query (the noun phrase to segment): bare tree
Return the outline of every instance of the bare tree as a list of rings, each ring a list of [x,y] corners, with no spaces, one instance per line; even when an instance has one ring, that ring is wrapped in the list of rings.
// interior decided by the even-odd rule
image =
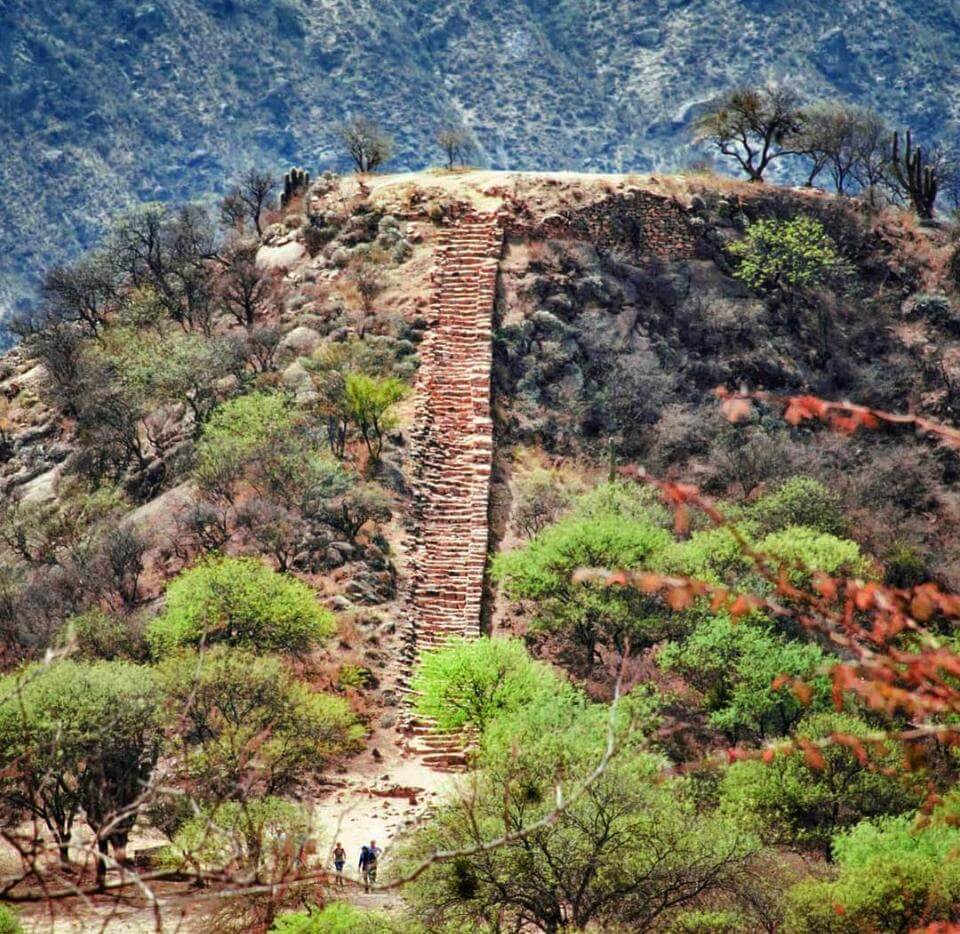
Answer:
[[[884,119],[873,110],[863,109],[855,144],[857,152],[853,173],[860,188],[869,202],[873,203],[877,191],[890,188],[890,155],[889,146],[890,130]]]
[[[255,168],[250,168],[241,177],[238,184],[230,191],[221,204],[221,217],[228,223],[235,226],[246,217],[253,223],[258,237],[262,235],[261,218],[277,188],[276,180],[269,172]]]
[[[852,185],[869,188],[880,182],[887,161],[886,150],[886,127],[879,115],[869,109],[830,102],[816,104],[805,112],[803,127],[796,139],[796,148],[812,162],[806,185],[812,185],[817,176],[824,170],[828,170],[838,195],[848,194]]]
[[[234,250],[229,257],[221,281],[221,296],[227,311],[249,332],[253,329],[258,317],[272,304],[275,298],[274,281],[258,267],[256,261],[256,246],[242,245]]]
[[[741,87],[727,91],[700,120],[696,130],[695,138],[712,144],[722,153],[735,159],[747,174],[751,181],[761,182],[768,167],[774,159],[797,154],[795,140],[803,127],[804,115],[797,95],[792,90],[776,85]]]
[[[357,171],[362,174],[374,171],[390,158],[392,146],[392,141],[389,135],[385,134],[376,123],[364,117],[355,117],[338,127],[337,132],[347,149]]]
[[[451,170],[457,161],[461,166],[465,164],[465,160],[472,147],[472,143],[469,132],[462,125],[451,125],[440,130],[436,139],[438,145],[444,153],[447,161],[447,168]]]
[[[104,321],[111,301],[116,298],[116,285],[113,268],[103,254],[84,259],[67,266],[54,266],[45,276],[41,286],[41,291],[49,309],[62,320],[80,322],[95,335]]]

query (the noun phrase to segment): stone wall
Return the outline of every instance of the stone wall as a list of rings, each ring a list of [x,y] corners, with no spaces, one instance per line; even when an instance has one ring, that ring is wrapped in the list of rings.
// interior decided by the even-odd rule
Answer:
[[[685,208],[674,200],[645,190],[635,190],[607,198],[585,207],[548,215],[537,222],[528,218],[511,217],[506,225],[509,236],[530,239],[574,239],[590,242],[603,251],[614,252],[630,260],[657,258],[665,261],[690,259],[697,255],[699,235]]]

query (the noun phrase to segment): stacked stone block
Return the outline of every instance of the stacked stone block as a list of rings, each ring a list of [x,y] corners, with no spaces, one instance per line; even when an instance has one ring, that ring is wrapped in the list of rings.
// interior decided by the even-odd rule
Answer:
[[[415,423],[411,446],[416,531],[413,535],[406,604],[408,619],[405,648],[407,663],[412,670],[422,650],[442,644],[451,637],[479,637],[489,534],[488,510],[493,454],[493,429],[490,411],[492,352],[492,321],[503,234],[497,216],[467,213],[443,232],[431,288],[429,330],[421,346],[421,365],[417,382]],[[438,735],[429,723],[412,720],[407,723],[412,748],[437,767],[455,768],[463,763],[463,737]]]

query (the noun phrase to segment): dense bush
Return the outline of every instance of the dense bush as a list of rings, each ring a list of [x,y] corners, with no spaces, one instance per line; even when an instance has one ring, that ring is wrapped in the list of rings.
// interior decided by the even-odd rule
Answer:
[[[882,742],[871,760],[862,761],[850,747],[839,744],[827,745],[822,751],[822,763],[800,753],[777,756],[771,764],[758,761],[740,762],[730,767],[723,781],[723,799],[729,811],[744,817],[746,822],[771,842],[810,844],[829,856],[834,834],[867,818],[900,814],[915,808],[923,798],[925,782],[921,772],[908,772],[894,743]],[[869,726],[851,715],[831,713],[812,716],[802,721],[795,734],[801,739],[816,740],[835,734],[864,738],[872,732]]]
[[[820,532],[839,536],[844,534],[845,524],[839,498],[818,481],[808,477],[796,476],[785,481],[774,490],[758,499],[749,510],[749,516],[757,522],[760,534],[778,531],[791,526],[804,526]]]
[[[904,932],[921,928],[936,921],[960,922],[960,834],[952,818],[942,809],[924,822],[907,816],[864,822],[834,838],[833,850],[839,871],[836,880],[802,882],[790,890],[785,928],[790,933],[854,934],[866,930]]]
[[[601,584],[576,583],[574,573],[581,568],[642,568],[654,563],[670,541],[670,535],[657,524],[655,515],[632,519],[608,512],[588,519],[574,514],[543,531],[522,549],[495,557],[492,573],[512,599],[531,600],[537,611],[535,625],[542,630],[560,633],[585,650],[587,664],[592,664],[598,642],[608,643],[623,653],[629,640],[635,649],[656,640],[671,629],[669,616],[658,601],[628,588],[609,588]]]
[[[235,796],[240,789],[260,788],[266,795],[284,790],[303,781],[337,755],[357,750],[362,744],[363,730],[344,699],[315,691],[295,679],[275,657],[257,656],[242,648],[220,645],[199,653],[190,650],[170,656],[161,663],[158,674],[164,687],[171,717],[181,717],[182,728],[172,739],[172,751],[200,797],[216,800]]]
[[[183,572],[167,587],[165,612],[150,623],[146,636],[156,657],[168,654],[179,646],[221,642],[249,646],[260,652],[278,651],[303,654],[334,631],[334,619],[331,613],[320,605],[311,589],[296,579],[273,571],[257,559],[211,557]]]
[[[731,251],[739,261],[735,275],[753,288],[809,289],[832,282],[841,281],[852,273],[851,266],[840,254],[835,244],[818,220],[801,215],[789,220],[760,220],[749,226],[745,238],[731,245]]]
[[[684,642],[666,645],[657,656],[660,664],[668,670],[676,671],[704,694],[711,725],[726,732],[734,743],[746,737],[763,739],[788,733],[797,721],[808,712],[826,709],[830,702],[829,682],[822,671],[827,658],[818,646],[786,639],[767,626],[755,621],[733,621],[724,616],[708,616]],[[804,704],[793,692],[789,682],[776,689],[772,685],[781,676],[800,680],[813,688],[810,702]]]
[[[522,643],[516,640],[483,638],[478,640],[454,640],[447,646],[422,653],[413,684],[418,712],[435,720],[441,729],[452,730],[468,726],[482,731],[497,717],[516,712],[542,696],[561,693],[565,686],[549,666],[530,657]]]
[[[73,647],[75,657],[86,660],[111,660],[122,659],[143,661],[146,657],[147,650],[142,631],[136,622],[107,614],[95,609],[76,616],[68,620],[61,634],[61,640],[66,647]]]
[[[245,465],[275,440],[282,438],[291,430],[299,417],[287,396],[276,393],[252,393],[224,403],[212,413],[206,424],[196,452],[196,476],[201,487],[219,492],[240,477]]]

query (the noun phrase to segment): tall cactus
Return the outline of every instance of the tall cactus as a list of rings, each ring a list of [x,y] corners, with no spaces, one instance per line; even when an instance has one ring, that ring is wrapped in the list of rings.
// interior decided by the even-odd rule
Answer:
[[[289,170],[284,176],[284,189],[280,200],[281,208],[285,207],[294,197],[306,191],[310,183],[310,173],[301,168],[295,167]]]
[[[894,132],[891,164],[895,176],[911,200],[920,219],[929,220],[933,218],[939,183],[936,166],[924,165],[921,147],[913,148],[911,130],[906,130],[905,151],[901,158],[899,132]]]

